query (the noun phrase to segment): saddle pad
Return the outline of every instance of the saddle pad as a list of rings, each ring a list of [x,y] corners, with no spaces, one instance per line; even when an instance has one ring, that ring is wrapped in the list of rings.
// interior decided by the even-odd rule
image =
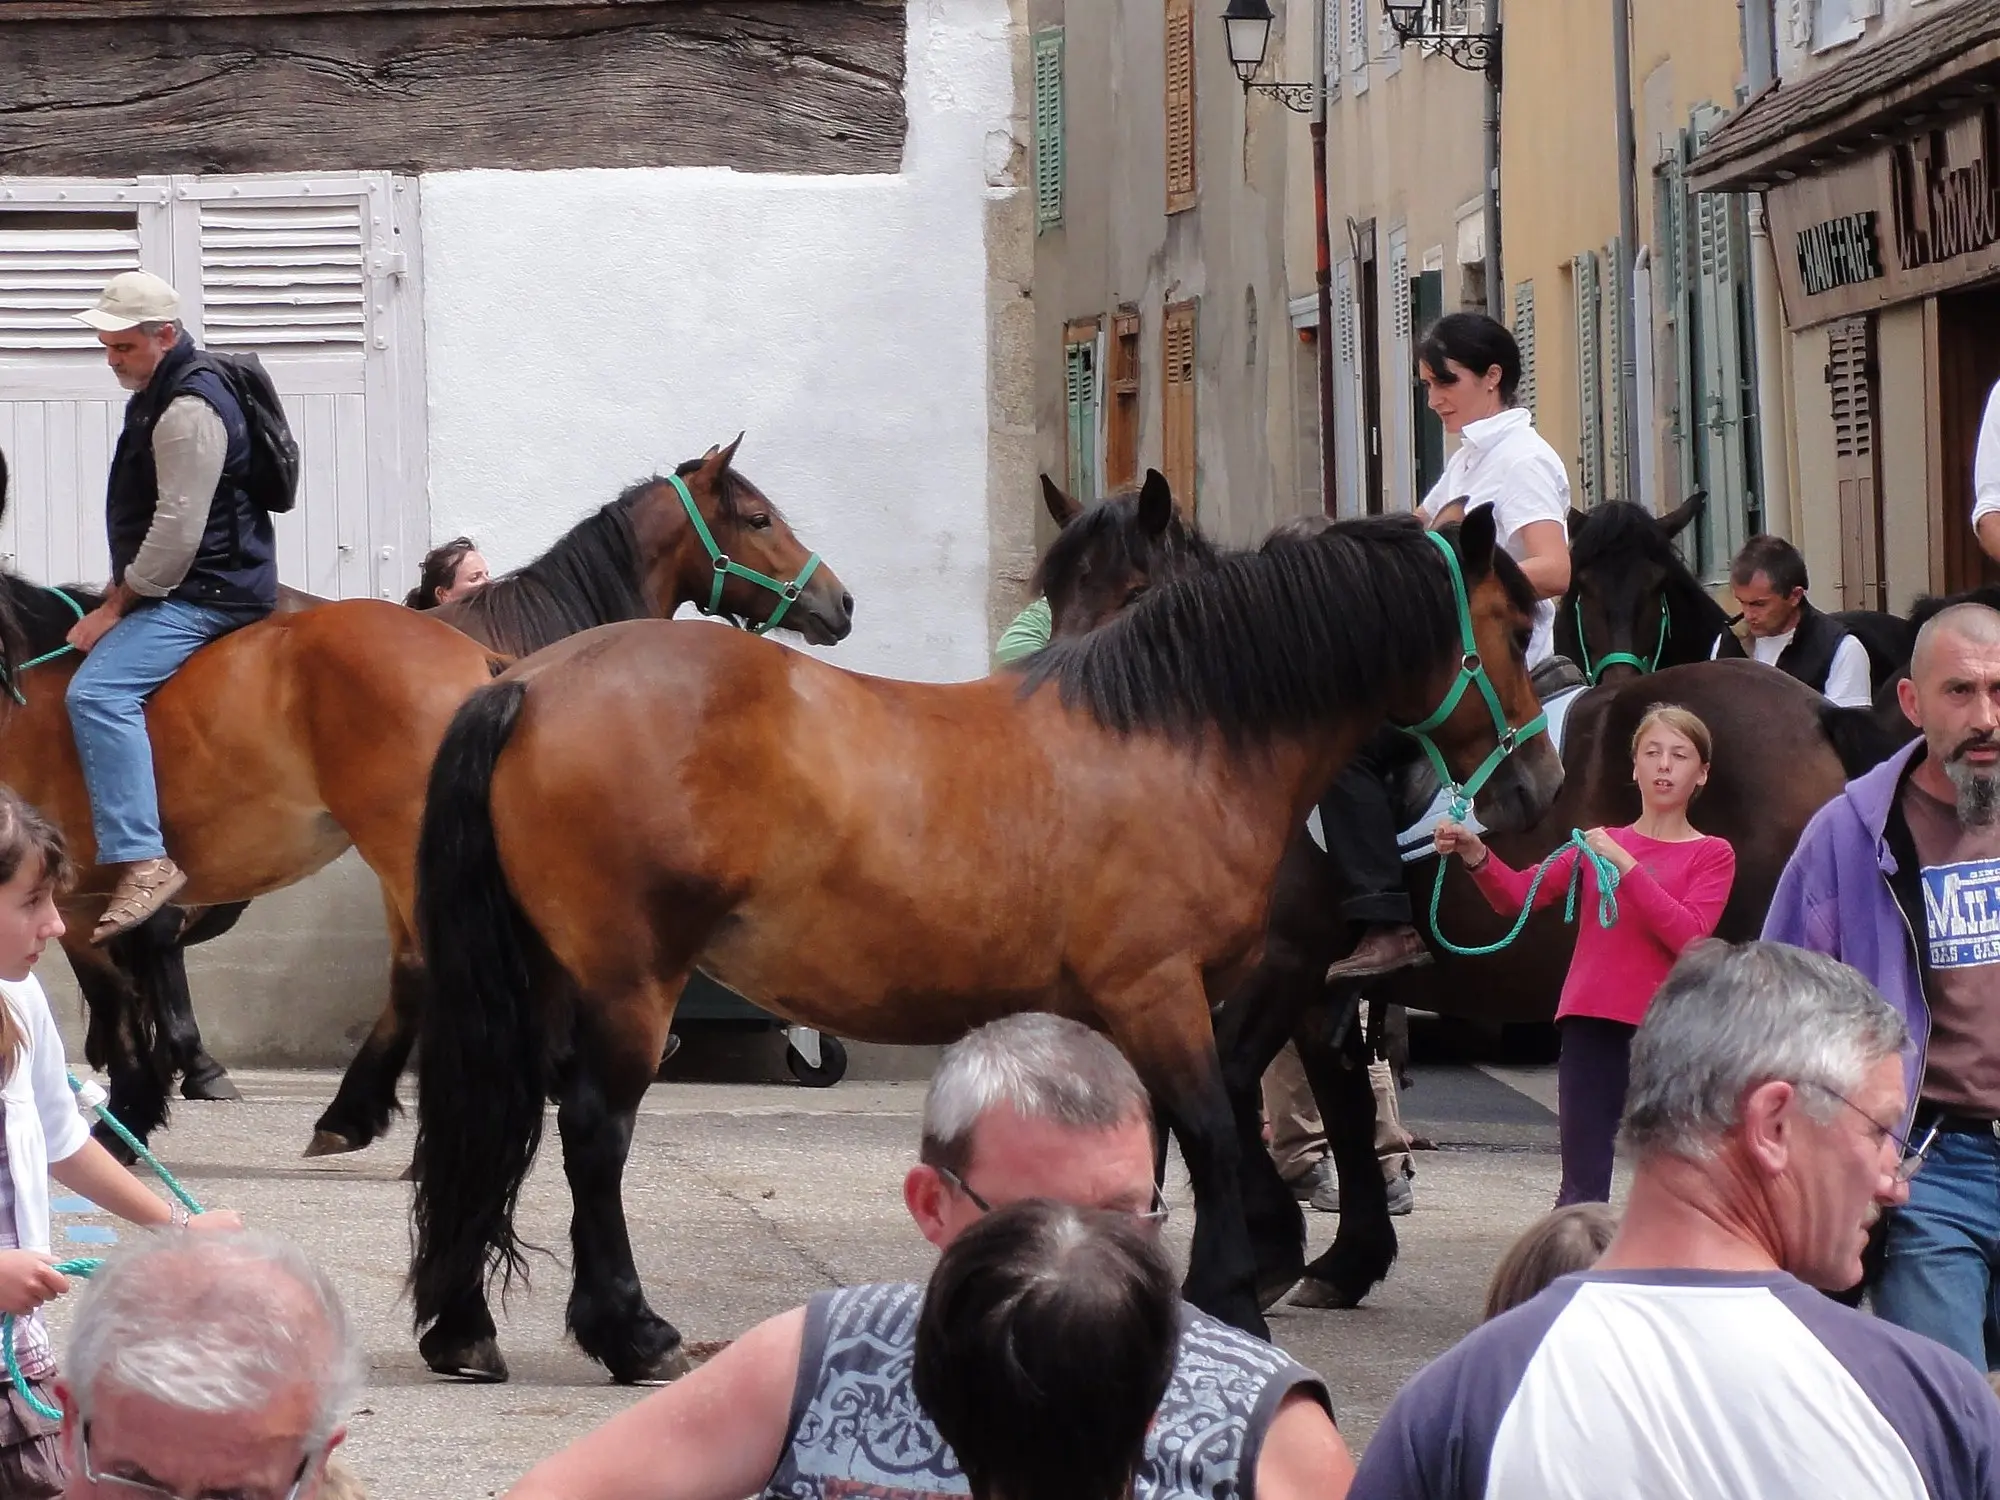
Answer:
[[[1440,787],[1422,815],[1398,835],[1399,854],[1406,864],[1435,854],[1432,831],[1449,809],[1450,789]],[[1563,750],[1566,719],[1570,708],[1585,689],[1579,686],[1545,700],[1543,706],[1548,718],[1547,733],[1559,756]],[[1319,811],[1316,806],[1309,815],[1307,825],[1308,834],[1322,851],[1328,849]],[[1475,813],[1468,813],[1465,825],[1478,834],[1485,831]]]

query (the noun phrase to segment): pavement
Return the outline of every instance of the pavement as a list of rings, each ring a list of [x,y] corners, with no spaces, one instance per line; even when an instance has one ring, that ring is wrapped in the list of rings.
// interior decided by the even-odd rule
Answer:
[[[497,1494],[535,1462],[644,1395],[614,1385],[562,1335],[566,1261],[544,1256],[499,1317],[513,1381],[494,1388],[440,1382],[418,1359],[402,1289],[408,1251],[406,1167],[414,1128],[407,1119],[367,1153],[306,1161],[298,1155],[337,1079],[333,1072],[236,1072],[243,1104],[180,1104],[158,1144],[163,1159],[205,1203],[228,1206],[311,1247],[345,1293],[367,1346],[371,1375],[345,1453],[379,1500],[465,1500]],[[820,1091],[784,1082],[669,1082],[654,1087],[643,1105],[624,1191],[638,1261],[652,1304],[693,1340],[724,1340],[834,1284],[925,1276],[933,1258],[901,1208],[900,1181],[914,1153],[922,1083],[854,1080]],[[1552,1204],[1557,1180],[1550,1068],[1487,1068],[1457,1062],[1423,1064],[1402,1100],[1407,1124],[1441,1148],[1419,1154],[1415,1214],[1397,1221],[1403,1252],[1389,1280],[1357,1311],[1278,1308],[1271,1317],[1276,1341],[1328,1378],[1347,1440],[1359,1451],[1399,1386],[1474,1325],[1488,1273],[1508,1243]],[[546,1148],[523,1194],[519,1225],[530,1242],[566,1252],[567,1194],[559,1163]],[[1170,1236],[1183,1259],[1192,1216],[1186,1179],[1176,1163],[1169,1171]],[[70,1253],[92,1253],[99,1220],[66,1212],[56,1233],[82,1231]],[[1312,1254],[1330,1242],[1336,1218],[1309,1213]]]

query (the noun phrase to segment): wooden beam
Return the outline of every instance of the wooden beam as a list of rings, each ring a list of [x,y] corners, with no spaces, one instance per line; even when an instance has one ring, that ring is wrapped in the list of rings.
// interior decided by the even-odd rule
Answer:
[[[0,27],[16,22],[115,22],[150,19],[181,20],[267,16],[366,15],[389,13],[546,9],[653,8],[676,0],[0,0]],[[853,0],[798,0],[805,5],[843,5]],[[702,0],[677,0],[684,4],[699,4]]]
[[[883,172],[900,168],[903,134],[904,8],[865,0],[691,0],[473,8],[456,4],[333,14],[318,0],[318,13],[168,20],[146,17],[0,25],[0,175],[130,176],[149,173],[699,166],[809,173]]]

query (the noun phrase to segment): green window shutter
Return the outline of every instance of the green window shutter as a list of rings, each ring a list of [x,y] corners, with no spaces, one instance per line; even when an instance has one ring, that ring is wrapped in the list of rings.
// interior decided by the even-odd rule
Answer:
[[[1621,239],[1614,236],[1604,251],[1605,277],[1602,292],[1602,314],[1608,437],[1605,476],[1606,498],[1636,500],[1624,493],[1628,436],[1623,398],[1623,373],[1630,353],[1625,347],[1622,311],[1629,294],[1624,250]]]
[[[1035,32],[1033,42],[1034,78],[1034,162],[1037,233],[1062,225],[1065,176],[1064,105],[1064,30],[1059,27]]]
[[[1536,340],[1534,290],[1533,283],[1531,279],[1516,286],[1514,298],[1514,335],[1521,355],[1521,378],[1517,394],[1518,404],[1534,415],[1536,404]]]
[[[1596,251],[1576,256],[1572,261],[1575,299],[1579,429],[1579,485],[1586,510],[1605,497],[1603,453],[1600,264]]]
[[[1094,364],[1095,347],[1093,342],[1074,342],[1065,345],[1067,421],[1069,462],[1069,490],[1072,498],[1080,504],[1089,505],[1097,499],[1095,454],[1097,397]]]

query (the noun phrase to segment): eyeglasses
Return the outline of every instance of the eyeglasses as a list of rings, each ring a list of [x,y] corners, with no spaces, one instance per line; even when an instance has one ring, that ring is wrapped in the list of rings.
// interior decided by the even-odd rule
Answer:
[[[89,1451],[90,1424],[86,1421],[78,1431],[78,1460],[87,1482],[112,1494],[125,1497],[129,1500],[297,1500],[317,1455],[317,1451],[308,1451],[302,1459],[293,1481],[280,1497],[275,1491],[252,1488],[208,1489],[188,1498],[154,1484],[116,1475],[95,1473]]]
[[[1894,1175],[1898,1182],[1907,1183],[1920,1171],[1939,1133],[1939,1123],[1934,1121],[1918,1143],[1913,1145],[1907,1136],[1884,1124],[1837,1091],[1823,1084],[1808,1081],[1803,1084],[1834,1099],[1862,1118],[1872,1129],[1878,1142],[1891,1140],[1898,1146],[1899,1158]]]
[[[1151,1209],[1141,1212],[1131,1212],[1131,1216],[1150,1228],[1161,1228],[1168,1220],[1170,1212],[1160,1187],[1156,1182],[1152,1190]],[[970,1201],[983,1213],[992,1213],[995,1207],[975,1191],[952,1169],[937,1166],[938,1175]]]

